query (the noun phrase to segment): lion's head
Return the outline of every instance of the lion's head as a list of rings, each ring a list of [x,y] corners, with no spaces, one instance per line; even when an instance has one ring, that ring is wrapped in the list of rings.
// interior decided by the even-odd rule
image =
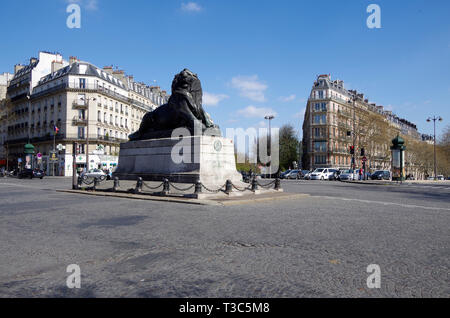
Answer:
[[[185,68],[183,71],[176,75],[173,81],[172,86],[172,92],[181,91],[181,90],[189,92],[193,97],[197,107],[202,107],[202,90],[201,83],[197,75]]]

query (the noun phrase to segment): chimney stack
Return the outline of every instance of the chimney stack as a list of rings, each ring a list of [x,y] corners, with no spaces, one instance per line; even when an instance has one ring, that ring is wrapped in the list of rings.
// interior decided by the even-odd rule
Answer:
[[[72,55],[69,59],[69,64],[71,65],[77,62],[77,58],[73,56]]]
[[[113,74],[113,67],[111,66],[107,66],[103,67],[103,70],[107,73],[111,75]]]
[[[22,68],[23,70],[24,66],[19,64],[16,64],[14,67],[14,74],[18,74],[16,73],[19,72]]]
[[[54,73],[61,69],[63,66],[63,62],[61,61],[53,61],[51,67],[51,72]]]
[[[32,57],[31,59],[30,57],[30,65],[31,65],[37,62],[37,58]]]

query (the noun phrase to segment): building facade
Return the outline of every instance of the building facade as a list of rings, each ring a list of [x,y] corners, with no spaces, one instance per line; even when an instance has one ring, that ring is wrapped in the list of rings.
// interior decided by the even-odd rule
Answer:
[[[73,143],[77,144],[76,166],[78,170],[86,168],[86,153],[88,153],[89,163],[87,168],[94,169],[111,170],[117,165],[120,143],[128,141],[128,135],[137,130],[143,117],[146,113],[167,102],[168,96],[160,90],[141,84],[141,86],[130,85],[129,78],[123,71],[113,72],[112,67],[100,68],[72,57],[65,62],[60,55],[54,55],[50,60],[40,58],[31,60],[29,65],[16,67],[16,73],[8,88],[8,96],[11,101],[8,112],[9,116],[6,144],[13,161],[22,157],[24,144],[30,143],[35,147],[35,151],[41,155],[34,157],[33,166],[45,170],[48,175],[71,176],[73,167]],[[32,72],[38,67],[43,68],[44,63],[48,72]],[[50,161],[50,155],[56,151],[57,161]],[[40,76],[37,81],[36,76]]]
[[[6,166],[6,150],[3,146],[6,141],[7,135],[7,110],[6,112],[7,104],[7,98],[6,100],[7,92],[7,88],[10,82],[13,77],[13,74],[8,73],[0,74],[0,167]]]
[[[416,126],[408,121],[397,116],[383,107],[370,102],[360,92],[345,89],[343,80],[331,80],[331,75],[320,75],[314,83],[307,104],[303,126],[303,156],[302,160],[303,168],[311,170],[318,168],[333,168],[348,169],[352,168],[352,156],[350,147],[354,146],[355,158],[355,167],[362,167],[361,149],[364,149],[367,160],[366,167],[370,170],[390,168],[390,145],[385,141],[399,133],[417,139],[421,138]]]

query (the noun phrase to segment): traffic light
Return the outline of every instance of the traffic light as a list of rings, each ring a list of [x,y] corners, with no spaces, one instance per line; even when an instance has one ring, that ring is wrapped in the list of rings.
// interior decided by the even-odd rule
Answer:
[[[365,149],[363,148],[361,148],[361,156],[364,157],[365,155]]]
[[[352,154],[352,156],[355,152],[355,147],[354,146],[350,146],[350,154]]]

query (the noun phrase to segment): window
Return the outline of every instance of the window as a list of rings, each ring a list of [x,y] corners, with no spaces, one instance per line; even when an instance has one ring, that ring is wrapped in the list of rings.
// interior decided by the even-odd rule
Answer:
[[[84,78],[80,78],[79,81],[79,88],[84,89],[86,88],[86,79]]]
[[[80,139],[84,139],[85,137],[85,128],[83,127],[78,127],[78,138]]]
[[[100,121],[101,123],[101,111],[98,111],[98,119],[97,117],[99,123]]]
[[[319,128],[314,128],[314,136],[316,137],[320,137],[321,135],[321,129]]]
[[[327,104],[325,103],[321,103],[321,110],[323,111],[327,111]]]
[[[323,91],[319,91],[318,94],[319,98],[322,99],[324,98],[324,92]]]
[[[314,160],[315,164],[326,164],[326,156],[324,155],[316,155],[315,157],[314,155]]]
[[[315,115],[314,118],[314,124],[326,124],[326,115]]]
[[[326,152],[327,150],[327,143],[325,142],[315,142],[314,144],[314,148],[315,152]]]
[[[315,103],[315,111],[319,111],[320,109],[320,103]]]

